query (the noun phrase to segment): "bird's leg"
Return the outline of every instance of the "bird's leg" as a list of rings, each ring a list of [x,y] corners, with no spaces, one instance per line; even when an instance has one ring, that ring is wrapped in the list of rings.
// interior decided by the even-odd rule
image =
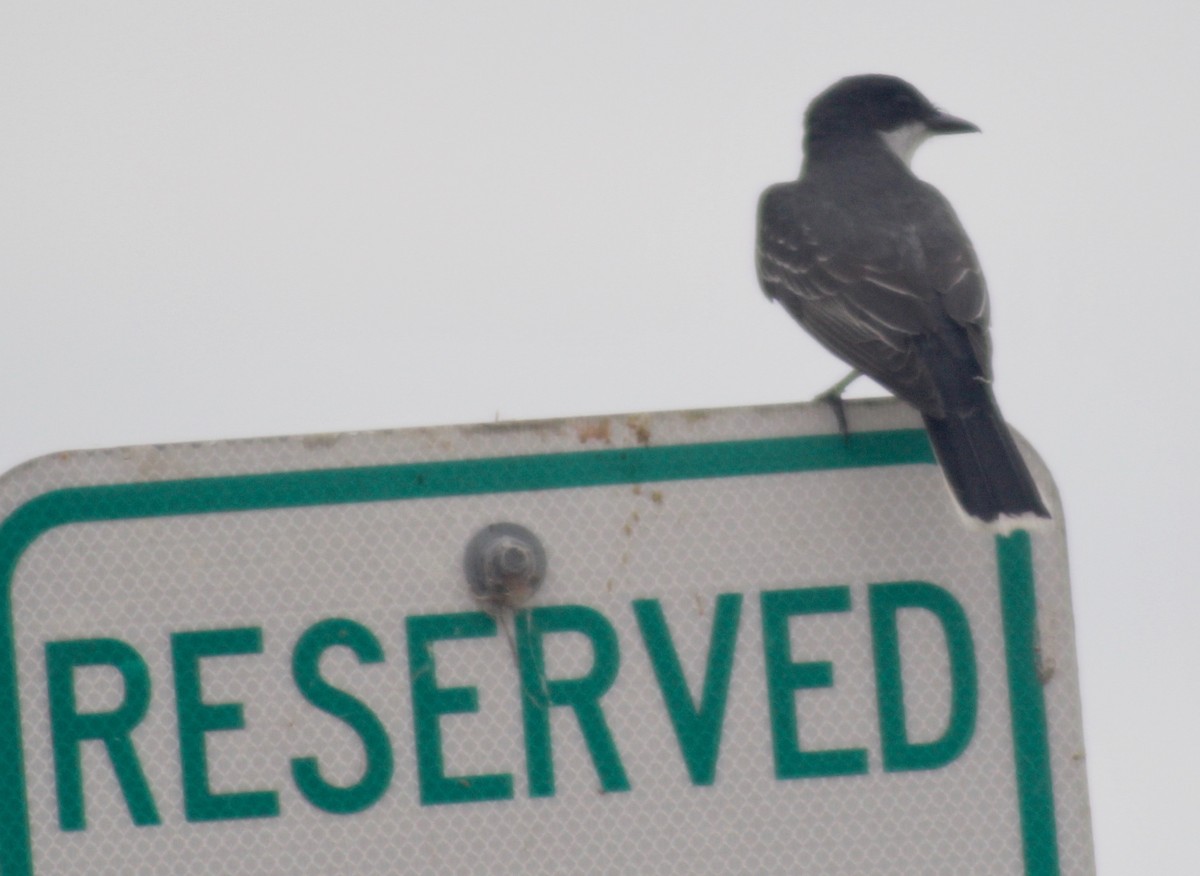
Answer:
[[[840,397],[853,382],[861,376],[861,372],[856,369],[850,371],[847,375],[824,392],[816,397],[820,400],[825,400],[830,397]]]
[[[824,392],[816,396],[816,400],[829,404],[834,412],[844,443],[848,445],[850,435],[842,396],[845,391],[862,373],[855,369]]]

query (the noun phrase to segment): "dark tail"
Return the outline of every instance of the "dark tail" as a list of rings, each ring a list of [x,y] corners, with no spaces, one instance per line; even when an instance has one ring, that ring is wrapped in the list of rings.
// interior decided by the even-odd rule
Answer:
[[[1001,515],[1050,517],[1034,481],[989,391],[965,412],[949,412],[945,418],[923,417],[935,453],[947,480],[964,511],[971,516],[986,522],[996,521]]]

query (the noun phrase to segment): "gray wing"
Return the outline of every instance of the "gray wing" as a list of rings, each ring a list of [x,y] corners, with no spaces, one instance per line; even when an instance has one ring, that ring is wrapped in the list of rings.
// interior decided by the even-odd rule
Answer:
[[[867,212],[875,221],[864,221],[862,212],[825,198],[802,182],[773,186],[760,199],[757,257],[758,275],[765,294],[778,301],[827,348],[928,415],[943,416],[945,411],[941,380],[929,366],[946,364],[947,354],[967,377],[990,379],[987,290],[973,250],[948,204],[931,186],[912,191],[911,203],[886,205]]]

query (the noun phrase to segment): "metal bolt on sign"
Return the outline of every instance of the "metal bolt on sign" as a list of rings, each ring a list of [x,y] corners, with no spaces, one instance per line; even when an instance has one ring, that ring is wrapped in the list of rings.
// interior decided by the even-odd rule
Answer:
[[[515,523],[499,522],[483,527],[467,544],[464,559],[465,572],[472,595],[480,603],[494,612],[517,607],[528,601],[540,587],[545,576],[547,563],[545,551],[539,539],[528,529]]]

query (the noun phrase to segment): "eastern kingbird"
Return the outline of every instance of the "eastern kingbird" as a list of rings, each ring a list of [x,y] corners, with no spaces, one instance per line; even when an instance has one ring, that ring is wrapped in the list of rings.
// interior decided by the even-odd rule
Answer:
[[[979,131],[975,125],[939,110],[910,84],[892,76],[866,75],[842,79],[814,99],[805,115],[804,164],[798,181],[773,185],[759,199],[757,265],[762,288],[828,349],[920,410],[939,463],[961,507],[975,519],[1005,524],[1027,516],[1050,517],[993,397],[987,289],[973,248],[948,201],[933,187],[917,178],[908,167],[916,148],[931,135]]]

